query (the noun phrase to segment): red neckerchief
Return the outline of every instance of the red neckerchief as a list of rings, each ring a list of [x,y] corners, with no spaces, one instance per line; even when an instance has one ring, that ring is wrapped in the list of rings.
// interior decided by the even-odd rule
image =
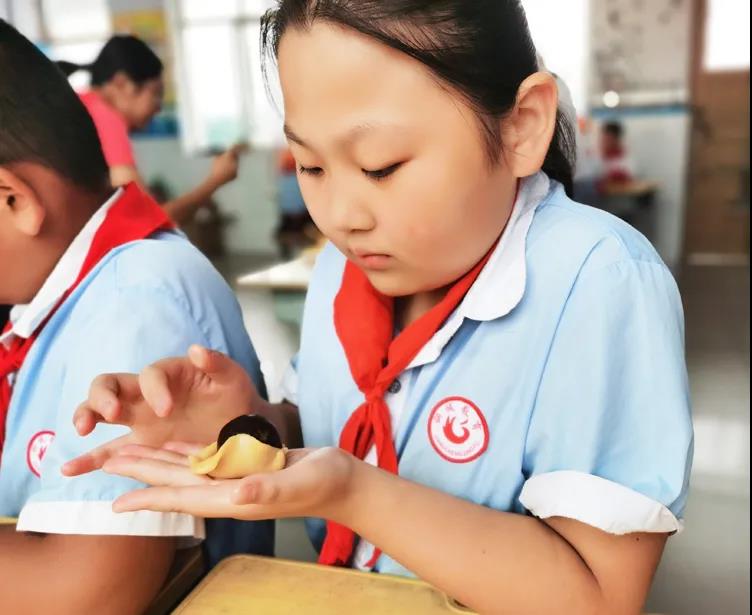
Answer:
[[[146,238],[158,231],[174,228],[173,224],[163,210],[132,181],[108,211],[104,220],[95,234],[82,266],[74,282],[66,291],[52,310],[28,338],[15,337],[7,348],[0,342],[0,456],[4,445],[7,413],[9,409],[12,390],[9,380],[9,376],[19,371],[34,342],[45,325],[78,285],[105,256],[113,249],[130,242]],[[4,332],[12,329],[9,322]]]
[[[339,447],[363,460],[372,446],[376,447],[379,468],[398,474],[398,461],[393,438],[389,408],[384,400],[384,395],[390,385],[407,367],[417,354],[433,336],[459,304],[473,284],[493,252],[493,247],[486,256],[453,285],[439,304],[407,327],[393,340],[394,301],[375,290],[363,272],[351,262],[346,263],[340,289],[334,301],[334,320],[336,332],[345,352],[354,381],[366,400],[354,411],[346,423],[340,437]],[[347,566],[353,553],[355,534],[349,528],[328,520],[326,536],[319,558],[319,564]],[[376,549],[367,566],[372,567],[380,555],[380,551]]]

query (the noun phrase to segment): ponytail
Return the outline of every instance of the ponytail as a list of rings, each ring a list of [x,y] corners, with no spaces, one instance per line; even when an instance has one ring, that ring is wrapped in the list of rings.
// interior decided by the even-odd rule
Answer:
[[[63,73],[66,77],[69,77],[76,72],[80,70],[90,70],[91,66],[89,65],[83,65],[71,62],[65,61],[58,61],[54,63],[57,65],[57,66]]]
[[[55,62],[59,68],[67,77],[80,70],[87,70],[91,75],[91,85],[96,86],[103,85],[112,79],[118,72],[122,72],[137,85],[141,85],[147,81],[161,77],[163,70],[163,65],[159,58],[142,40],[130,35],[116,35],[109,39],[93,63],[87,64],[78,64],[66,61]]]

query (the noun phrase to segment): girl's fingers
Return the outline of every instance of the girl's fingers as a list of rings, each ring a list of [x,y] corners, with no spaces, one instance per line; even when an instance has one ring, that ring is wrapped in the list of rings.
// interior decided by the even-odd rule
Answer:
[[[136,457],[166,462],[185,467],[189,466],[189,460],[187,456],[178,452],[164,448],[158,448],[137,444],[129,444],[118,451],[118,456]]]
[[[130,435],[126,435],[111,441],[87,453],[65,463],[61,468],[62,474],[66,476],[71,477],[91,472],[100,469],[108,459],[110,459],[119,449],[130,441]]]
[[[220,483],[192,486],[154,487],[130,492],[117,499],[113,504],[113,511],[118,512],[125,512],[141,510],[149,510],[161,512],[179,512],[201,517],[225,517],[246,518],[250,511],[246,511],[230,502],[230,494],[235,487],[236,481],[224,481]]]
[[[97,423],[101,420],[101,416],[95,413],[88,405],[86,402],[79,405],[74,412],[73,421],[75,428],[78,434],[83,437],[91,433],[94,429]]]
[[[112,423],[118,421],[121,410],[121,406],[119,398],[121,390],[118,374],[104,374],[95,378],[90,386],[89,395],[87,402],[88,407],[95,413],[99,415],[106,421]],[[123,378],[134,377],[128,374],[122,374]]]
[[[235,386],[244,381],[244,377],[245,373],[242,367],[234,361],[228,356],[220,352],[208,349],[199,345],[192,345],[189,349],[188,356],[192,364],[198,369],[210,377],[213,382]]]
[[[171,451],[187,457],[196,454],[208,445],[203,444],[180,442],[167,442],[161,447],[165,450]]]
[[[276,472],[252,475],[241,480],[232,496],[232,502],[239,505],[252,504],[275,507],[280,506],[287,508],[299,506],[311,501],[328,484],[328,480],[325,465],[316,463],[297,463],[309,453],[304,449],[288,452],[288,464],[286,468]]]
[[[142,395],[147,403],[158,417],[167,417],[173,409],[173,396],[170,390],[168,376],[165,370],[155,365],[149,365],[140,374],[138,378]]]
[[[105,472],[131,478],[140,482],[155,486],[170,486],[177,487],[207,484],[212,481],[208,477],[195,475],[185,466],[155,459],[131,456],[122,456],[118,455],[107,461],[102,468]]]

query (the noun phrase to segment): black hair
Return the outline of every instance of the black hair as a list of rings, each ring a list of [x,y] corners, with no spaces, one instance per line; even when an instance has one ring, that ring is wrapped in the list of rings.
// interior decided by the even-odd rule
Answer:
[[[109,173],[93,121],[63,74],[45,55],[8,23],[0,18],[0,166],[21,162],[33,162],[51,169],[80,187],[96,193],[109,187]]]
[[[624,133],[624,129],[622,124],[617,121],[610,121],[603,124],[602,129],[603,132],[611,135],[618,139],[621,139]]]
[[[141,85],[150,80],[160,77],[163,71],[163,65],[160,59],[148,45],[140,39],[131,35],[118,35],[111,37],[91,64],[83,65],[65,61],[59,61],[58,66],[67,76],[79,70],[85,70],[91,73],[91,85],[96,86],[103,85],[112,79],[117,72],[122,72],[137,85]]]
[[[493,162],[498,161],[501,143],[499,120],[514,107],[519,87],[524,79],[538,70],[536,51],[530,35],[524,10],[518,0],[277,0],[277,7],[267,12],[262,19],[261,45],[263,56],[277,55],[280,41],[288,27],[309,28],[317,19],[349,28],[372,38],[421,62],[443,81],[461,94],[476,111],[481,121],[489,157]],[[560,111],[557,115],[557,127],[542,168],[552,178],[562,183],[571,195],[574,160],[574,129]]]

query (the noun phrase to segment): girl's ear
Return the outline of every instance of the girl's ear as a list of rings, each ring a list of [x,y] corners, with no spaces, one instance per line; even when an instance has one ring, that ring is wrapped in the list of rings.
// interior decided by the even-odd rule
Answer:
[[[551,74],[544,72],[536,72],[524,80],[519,88],[515,105],[509,114],[502,120],[501,127],[503,149],[502,156],[515,177],[525,177],[533,174],[541,169],[556,129],[558,98],[558,92],[555,80]]]

